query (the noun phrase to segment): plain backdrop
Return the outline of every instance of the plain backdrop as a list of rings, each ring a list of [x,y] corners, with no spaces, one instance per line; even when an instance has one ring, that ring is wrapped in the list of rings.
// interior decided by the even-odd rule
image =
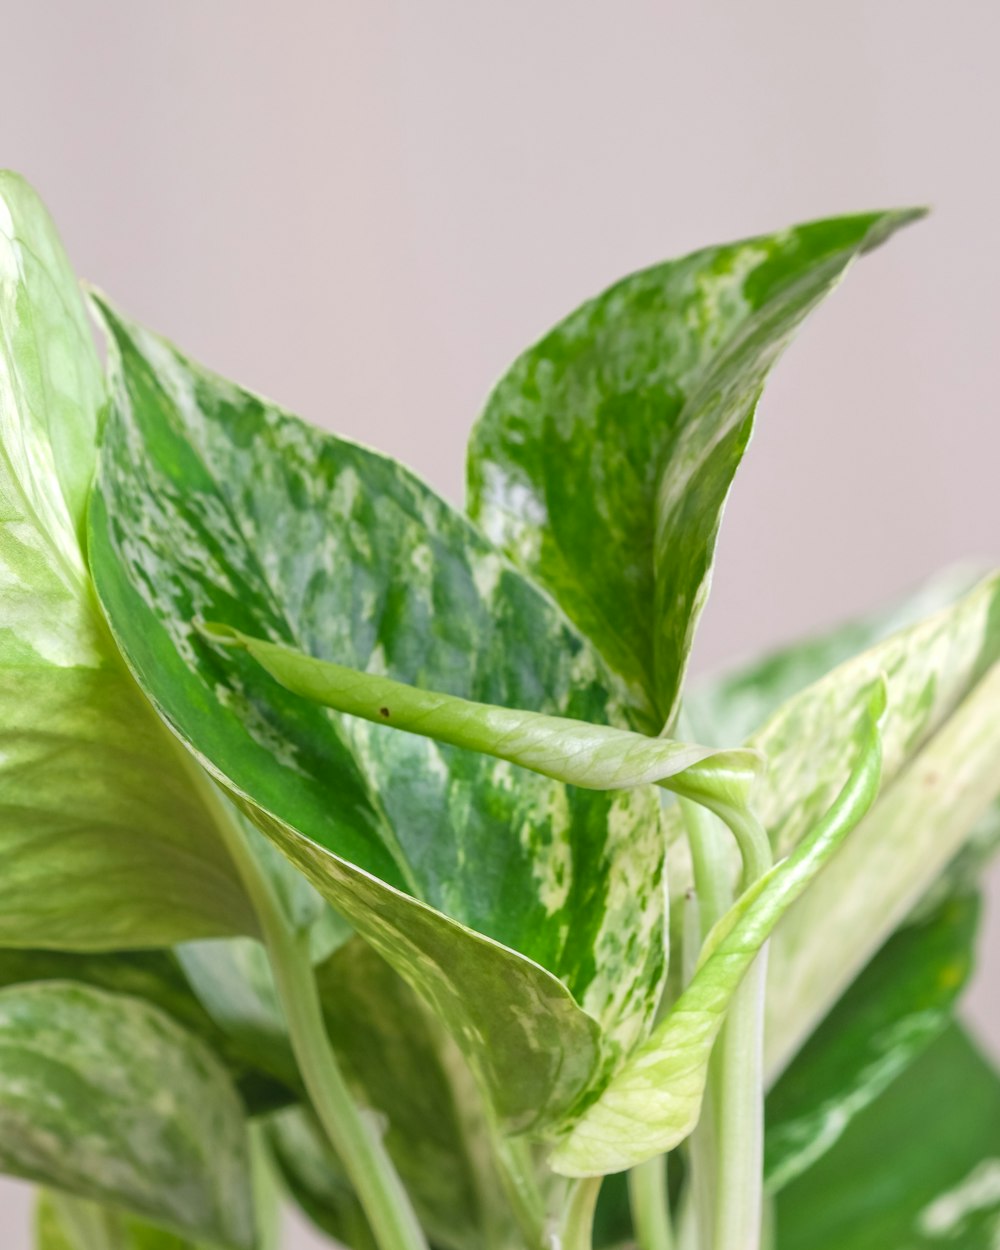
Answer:
[[[996,222],[1000,12],[993,0],[843,0],[835,6],[776,0],[676,4],[643,0],[410,0],[94,2],[3,2],[0,163],[23,171],[47,198],[79,271],[205,362],[322,425],[397,454],[454,500],[462,495],[464,437],[490,384],[516,353],[574,305],[627,271],[695,247],[845,210],[930,202],[934,215],[861,264],[808,326],[776,372],[760,410],[756,437],[731,499],[696,659],[702,669],[870,607],[956,558],[998,556],[997,314],[1000,262]],[[982,1034],[1000,1049],[998,922],[984,931],[983,962],[967,1009]],[[25,1190],[0,1188],[0,1246],[27,1247]],[[313,1243],[301,1228],[288,1241],[297,1250]]]

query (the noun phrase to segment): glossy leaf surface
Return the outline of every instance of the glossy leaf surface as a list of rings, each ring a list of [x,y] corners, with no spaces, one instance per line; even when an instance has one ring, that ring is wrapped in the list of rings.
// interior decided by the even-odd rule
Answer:
[[[142,687],[261,828],[447,1021],[492,1090],[502,1116],[521,1126],[568,1109],[600,1070],[599,1021],[613,1050],[643,1034],[655,1005],[664,968],[662,846],[656,798],[647,789],[612,795],[566,788],[496,761],[330,714],[280,689],[247,657],[223,656],[194,630],[194,619],[227,620],[236,628],[362,669],[467,697],[602,723],[623,718],[615,687],[589,648],[548,599],[501,559],[472,526],[396,463],[318,431],[196,367],[159,339],[108,313],[117,382],[91,514],[91,557],[103,607]]]
[[[776,1215],[776,1250],[885,1250],[889,1247],[924,1250],[949,1246],[967,1250],[993,1250],[1000,1227],[1000,1079],[957,1027],[952,1027],[866,1110],[854,1120],[835,1147],[821,1161],[778,1195]]]
[[[139,1000],[73,984],[54,982],[5,988],[0,995],[0,1170],[98,1201],[119,1206],[181,1232],[239,1250],[254,1245],[248,1149],[242,1108],[226,1073],[205,1046],[156,1009]]]
[[[190,937],[253,931],[253,920],[207,818],[191,796],[175,750],[126,672],[98,614],[79,538],[83,504],[94,467],[96,426],[105,391],[101,370],[72,272],[46,212],[25,182],[5,172],[0,180],[0,944],[88,949],[167,944]]]
[[[863,1112],[949,1025],[953,1006],[971,970],[979,907],[976,897],[967,894],[947,899],[929,914],[898,930],[882,948],[820,1025],[767,1097],[765,1172],[770,1189],[779,1189],[810,1166],[838,1141],[853,1118]]]
[[[705,251],[631,275],[576,311],[516,361],[495,389],[473,435],[469,460],[470,513],[516,561],[543,584],[628,682],[640,726],[655,731],[672,721],[697,620],[707,595],[716,537],[726,496],[749,439],[753,412],[767,372],[803,318],[834,287],[850,262],[918,214],[889,212],[822,221]]]
[[[855,763],[849,779],[830,809],[788,857],[748,889],[707,935],[693,978],[645,1043],[638,1047],[552,1154],[552,1167],[565,1175],[592,1176],[619,1171],[674,1148],[690,1134],[699,1119],[712,1048],[735,992],[783,914],[824,867],[875,800],[881,775],[881,746],[878,722],[885,709],[885,687],[880,680],[862,702],[869,707],[856,724],[854,743]]]

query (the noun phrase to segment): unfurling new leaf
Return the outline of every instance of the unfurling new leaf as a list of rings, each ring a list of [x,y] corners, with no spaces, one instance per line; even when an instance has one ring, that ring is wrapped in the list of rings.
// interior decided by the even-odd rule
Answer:
[[[622,1170],[679,1145],[698,1122],[711,1051],[733,994],[785,911],[820,871],[876,799],[881,773],[881,742],[878,725],[885,708],[885,686],[880,681],[867,697],[867,707],[856,734],[856,761],[847,782],[829,811],[800,842],[790,856],[748,890],[708,935],[700,962],[689,985],[647,1041],[638,1048],[552,1154],[552,1167],[570,1176],[595,1176]]]

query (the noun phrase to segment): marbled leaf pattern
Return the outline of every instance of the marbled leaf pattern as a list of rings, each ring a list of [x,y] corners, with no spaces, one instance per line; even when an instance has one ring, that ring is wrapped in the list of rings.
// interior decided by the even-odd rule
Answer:
[[[469,456],[469,512],[518,563],[544,585],[629,684],[637,725],[655,732],[672,722],[698,618],[708,593],[715,543],[726,496],[749,439],[754,408],[768,371],[804,317],[834,287],[853,259],[920,214],[906,211],[839,217],[704,251],[633,274],[578,309],[517,360],[494,390],[472,437]]]
[[[566,1112],[613,1056],[645,1033],[664,971],[663,849],[657,800],[647,786],[616,795],[569,788],[495,760],[329,713],[282,690],[247,657],[223,655],[196,632],[194,620],[213,619],[354,667],[478,700],[608,724],[625,718],[616,682],[556,606],[502,558],[472,525],[399,465],[371,451],[320,432],[197,367],[165,343],[108,312],[116,388],[91,509],[91,558],[101,601],[136,676],[159,710],[260,826],[364,936],[441,1012],[491,1088],[504,1119],[520,1126]]]
[[[69,983],[52,982],[9,987],[0,991],[0,1170],[96,1201],[116,1205],[183,1233],[236,1250],[251,1250],[254,1240],[247,1136],[242,1107],[224,1069],[205,1046],[157,1009],[138,999]]]

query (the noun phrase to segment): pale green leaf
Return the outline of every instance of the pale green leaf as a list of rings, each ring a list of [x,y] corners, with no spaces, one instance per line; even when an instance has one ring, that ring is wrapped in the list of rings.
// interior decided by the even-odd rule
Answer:
[[[927,617],[950,607],[974,588],[988,570],[968,563],[942,570],[907,593],[865,615],[851,619],[771,651],[748,662],[727,665],[719,671],[694,680],[684,696],[685,726],[696,740],[718,746],[731,746],[749,738],[787,701],[843,663],[895,633],[915,625]]]
[[[91,558],[103,607],[135,674],[162,714],[256,823],[443,1017],[491,1089],[500,1115],[520,1127],[562,1115],[650,1025],[665,971],[663,847],[656,796],[645,788],[616,794],[571,789],[487,758],[333,715],[279,689],[248,656],[224,657],[194,630],[193,618],[224,619],[249,633],[302,647],[323,658],[466,697],[599,723],[620,723],[624,714],[616,683],[554,605],[503,560],[469,522],[393,461],[312,428],[185,360],[169,345],[108,312],[116,401],[108,422],[91,513]]]
[[[76,283],[51,222],[31,188],[13,174],[0,175],[0,944],[89,949],[168,944],[185,938],[255,930],[252,916],[207,818],[191,795],[175,748],[128,676],[99,616],[78,535],[95,459],[94,437],[105,388]]]
[[[865,699],[868,709],[855,729],[855,763],[848,781],[824,817],[803,837],[789,857],[751,887],[709,933],[692,980],[646,1042],[637,1048],[555,1149],[550,1160],[555,1171],[572,1176],[591,1176],[620,1171],[673,1148],[687,1137],[699,1120],[711,1051],[733,996],[781,917],[833,857],[838,848],[875,800],[881,774],[881,748],[878,720],[885,708],[885,690],[880,681]]]
[[[768,755],[769,767],[756,803],[779,855],[787,852],[843,779],[845,768],[842,726],[850,704],[876,671],[886,673],[889,707],[884,722],[884,787],[880,800],[806,898],[782,920],[770,948],[766,1038],[769,1073],[775,1077],[852,980],[947,867],[1000,793],[994,761],[1000,738],[1000,676],[994,668],[1000,656],[1000,578],[992,577],[948,608],[896,634],[844,664],[782,706],[749,741]],[[818,913],[825,917],[822,927],[813,923]]]
[[[293,693],[346,714],[508,762],[563,783],[587,789],[613,791],[654,783],[690,797],[714,796],[744,806],[760,768],[760,758],[748,750],[723,751],[525,710],[483,704],[414,686],[311,657],[286,646],[251,637],[219,622],[199,626],[206,639],[225,646],[244,648],[277,681]]]
[[[924,896],[982,820],[1000,791],[996,762],[1000,754],[1000,664],[991,669],[938,732],[895,779],[806,897],[786,915],[771,941],[766,1009],[766,1056],[769,1079],[774,1080],[854,977]],[[817,914],[824,918],[821,927],[815,924]]]
[[[247,1138],[242,1108],[226,1073],[206,1047],[159,1010],[140,1000],[67,983],[49,982],[0,990],[0,1170],[106,1204],[116,1205],[182,1233],[239,1250],[252,1247],[254,1239]]]
[[[34,1236],[35,1250],[211,1250],[203,1243],[197,1245],[193,1241],[139,1220],[120,1211],[54,1191],[42,1191],[36,1204]]]
[[[470,512],[491,537],[541,582],[630,684],[634,711],[643,727],[656,731],[673,717],[698,617],[707,597],[715,543],[726,496],[749,439],[753,411],[768,371],[804,317],[836,285],[849,263],[920,213],[903,211],[838,218],[703,251],[632,275],[584,305],[517,360],[494,391],[472,437],[469,461]]]

